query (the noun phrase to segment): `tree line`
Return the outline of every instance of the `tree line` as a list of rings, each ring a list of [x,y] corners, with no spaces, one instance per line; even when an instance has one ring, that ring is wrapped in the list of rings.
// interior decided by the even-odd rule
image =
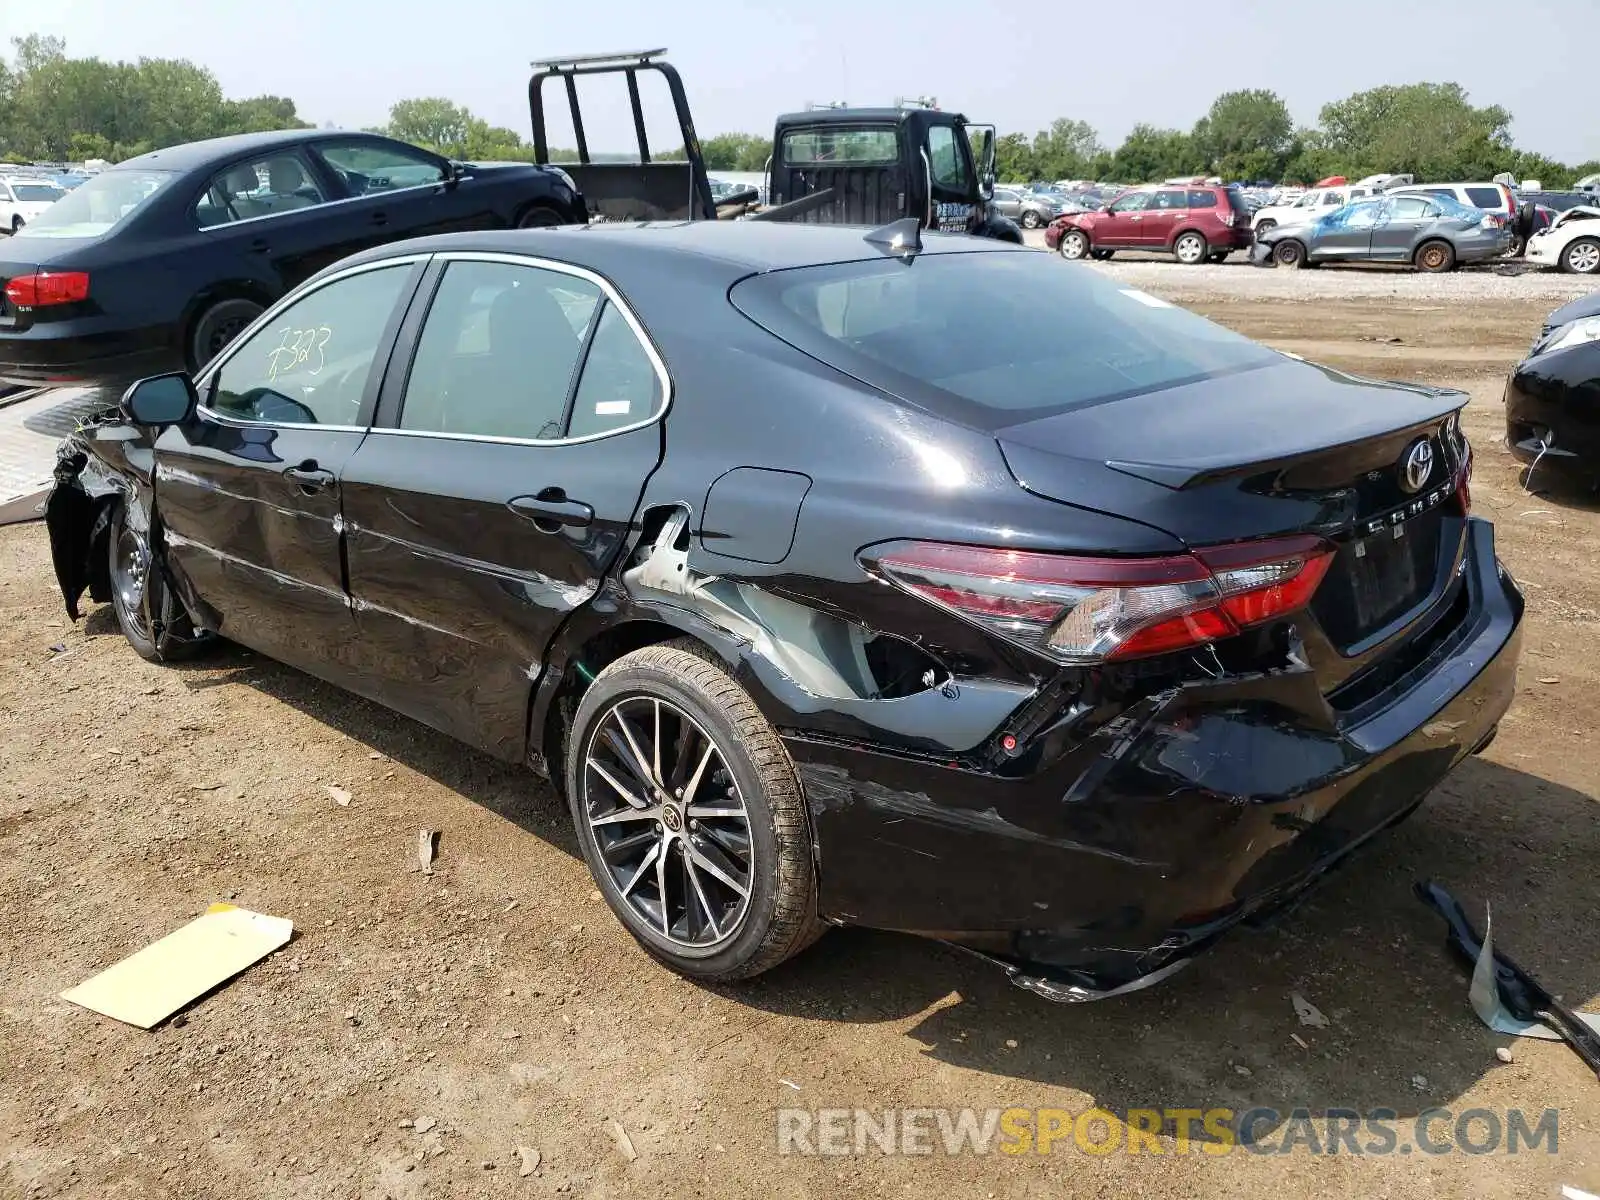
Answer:
[[[1514,146],[1509,112],[1498,106],[1477,107],[1455,82],[1376,87],[1322,106],[1316,127],[1297,127],[1281,97],[1266,89],[1248,89],[1222,93],[1189,131],[1137,124],[1116,148],[1106,147],[1089,123],[1062,117],[1034,134],[1002,133],[996,143],[997,173],[1007,182],[1083,178],[1137,182],[1188,174],[1215,174],[1231,180],[1304,183],[1338,173],[1354,178],[1378,172],[1408,172],[1423,180],[1486,179],[1505,171],[1558,188],[1600,170],[1600,160],[1570,166]],[[210,70],[182,59],[142,59],[133,63],[69,57],[62,39],[33,35],[13,40],[10,61],[0,57],[0,161],[79,161],[95,158],[117,161],[164,146],[229,134],[309,126],[290,98],[271,96],[229,99]],[[533,160],[533,149],[516,130],[491,125],[445,97],[421,97],[400,100],[391,107],[386,124],[373,130],[429,147],[459,160]],[[704,139],[700,149],[712,171],[760,171],[771,153],[771,135],[733,132]],[[551,149],[554,161],[573,161],[575,150]],[[682,146],[660,157],[683,158]]]

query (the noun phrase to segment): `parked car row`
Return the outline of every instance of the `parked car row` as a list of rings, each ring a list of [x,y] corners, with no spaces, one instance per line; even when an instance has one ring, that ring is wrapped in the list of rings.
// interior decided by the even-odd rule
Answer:
[[[1308,223],[1279,226],[1259,234],[1251,250],[1252,263],[1292,268],[1336,262],[1384,262],[1409,264],[1424,272],[1437,273],[1503,256],[1512,249],[1514,235],[1505,216],[1459,203],[1447,195],[1398,191],[1344,205]]]

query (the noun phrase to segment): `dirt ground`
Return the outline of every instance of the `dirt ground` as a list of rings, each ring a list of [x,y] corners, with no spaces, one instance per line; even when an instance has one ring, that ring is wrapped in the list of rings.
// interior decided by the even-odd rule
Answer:
[[[1530,601],[1519,697],[1495,744],[1448,780],[1415,817],[1355,860],[1275,929],[1240,933],[1165,985],[1121,1000],[1067,1008],[1031,997],[984,963],[939,945],[881,932],[835,931],[797,961],[742,989],[694,986],[655,966],[625,935],[594,892],[562,807],[531,775],[480,756],[427,729],[241,650],[181,670],[142,664],[101,608],[75,627],[61,614],[42,525],[0,529],[0,1195],[158,1197],[680,1196],[1238,1196],[1555,1197],[1562,1183],[1600,1191],[1600,1084],[1563,1045],[1494,1036],[1468,1010],[1465,981],[1442,952],[1442,925],[1410,896],[1412,880],[1432,876],[1493,913],[1497,942],[1574,1005],[1600,994],[1593,919],[1600,910],[1600,752],[1593,735],[1600,652],[1600,503],[1575,493],[1528,494],[1501,442],[1500,384],[1552,303],[1405,304],[1393,299],[1304,303],[1210,296],[1194,306],[1253,337],[1353,370],[1470,388],[1476,508],[1497,520],[1500,550]],[[1082,1153],[1067,1140],[1050,1155],[779,1156],[774,1111],[782,1106],[1038,1108],[1394,1108],[1405,1121],[1426,1108],[1560,1110],[1558,1154],[1254,1155]],[[296,940],[153,1033],[126,1027],[63,1002],[57,994],[223,900],[294,919]],[[415,868],[416,831],[443,831],[435,874]],[[1288,996],[1298,990],[1331,1019],[1327,1029],[1300,1025]],[[518,1147],[539,1151],[539,1166],[523,1177]],[[353,793],[347,808],[330,800],[329,784]]]

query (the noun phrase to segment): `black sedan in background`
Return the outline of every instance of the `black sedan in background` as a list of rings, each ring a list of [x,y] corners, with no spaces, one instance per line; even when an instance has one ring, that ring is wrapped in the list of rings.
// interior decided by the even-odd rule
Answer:
[[[989,239],[831,226],[709,222],[445,236],[366,252],[315,278],[268,312],[199,376],[145,379],[110,417],[64,442],[47,522],[69,612],[83,591],[110,602],[135,651],[157,660],[233,639],[560,781],[596,885],[623,924],[658,959],[702,980],[749,978],[799,951],[831,923],[923,932],[992,956],[1024,987],[1061,1000],[1086,999],[1154,982],[1244,916],[1279,904],[1420,802],[1453,766],[1487,742],[1513,696],[1522,599],[1495,557],[1492,526],[1470,515],[1461,392],[1366,381],[1291,359],[1084,268]]]
[[[1503,216],[1467,206],[1443,196],[1400,195],[1359,201],[1336,209],[1310,222],[1275,227],[1258,235],[1250,253],[1254,265],[1292,268],[1339,262],[1404,263],[1426,272],[1448,272],[1460,265],[1485,261],[1510,252],[1515,236]]]
[[[1600,296],[1600,291],[1555,310],[1547,319],[1527,358],[1511,372],[1505,396],[1508,447],[1519,461],[1539,470],[1549,469],[1589,487],[1600,487]]]
[[[0,383],[33,384],[121,383],[154,372],[199,369],[270,304],[326,266],[353,253],[408,237],[450,231],[583,223],[585,203],[564,171],[549,166],[459,164],[403,142],[371,134],[299,130],[229,137],[177,146],[134,158],[91,178],[0,245]]]

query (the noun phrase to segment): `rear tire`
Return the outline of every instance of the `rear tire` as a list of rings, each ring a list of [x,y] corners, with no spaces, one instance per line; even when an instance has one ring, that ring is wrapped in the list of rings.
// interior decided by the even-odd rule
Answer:
[[[1286,240],[1277,243],[1273,249],[1272,256],[1275,263],[1280,267],[1293,270],[1299,269],[1306,264],[1306,253],[1305,248],[1300,242],[1293,240]]]
[[[1447,242],[1440,240],[1431,240],[1420,245],[1414,255],[1414,263],[1417,269],[1426,273],[1446,273],[1455,269],[1456,259],[1453,247]]]
[[[170,662],[193,656],[209,640],[197,635],[186,611],[166,583],[163,571],[157,561],[148,528],[136,529],[128,524],[126,509],[119,506],[108,528],[108,578],[111,586],[113,611],[123,635],[139,656],[150,662]]]
[[[650,646],[624,656],[601,671],[579,704],[567,742],[566,791],[585,860],[606,902],[631,935],[657,960],[688,977],[715,983],[749,979],[808,947],[827,928],[816,918],[817,888],[807,810],[793,764],[775,731],[740,685],[696,643],[682,641]]]
[[[1225,262],[1229,256],[1229,251],[1218,251],[1210,254],[1209,261],[1213,264],[1221,264]]]
[[[1589,236],[1573,240],[1562,253],[1561,264],[1562,270],[1568,273],[1590,275],[1600,274],[1600,241]]]
[[[1092,258],[1097,261],[1109,261],[1114,257],[1115,251],[1111,249],[1094,249],[1090,252]]]
[[[1091,249],[1089,238],[1082,230],[1070,229],[1063,233],[1058,246],[1058,253],[1065,259],[1072,261],[1081,260],[1089,254]]]
[[[1178,261],[1185,265],[1200,265],[1205,262],[1210,252],[1205,236],[1195,231],[1185,231],[1176,238],[1173,245],[1173,252]]]
[[[188,351],[188,363],[191,374],[198,374],[229,344],[265,310],[263,306],[251,300],[235,298],[220,301],[205,309],[193,324]]]
[[[1040,227],[1043,223],[1041,217],[1035,212],[1029,210],[1022,213],[1019,222],[1024,229],[1032,230]]]

